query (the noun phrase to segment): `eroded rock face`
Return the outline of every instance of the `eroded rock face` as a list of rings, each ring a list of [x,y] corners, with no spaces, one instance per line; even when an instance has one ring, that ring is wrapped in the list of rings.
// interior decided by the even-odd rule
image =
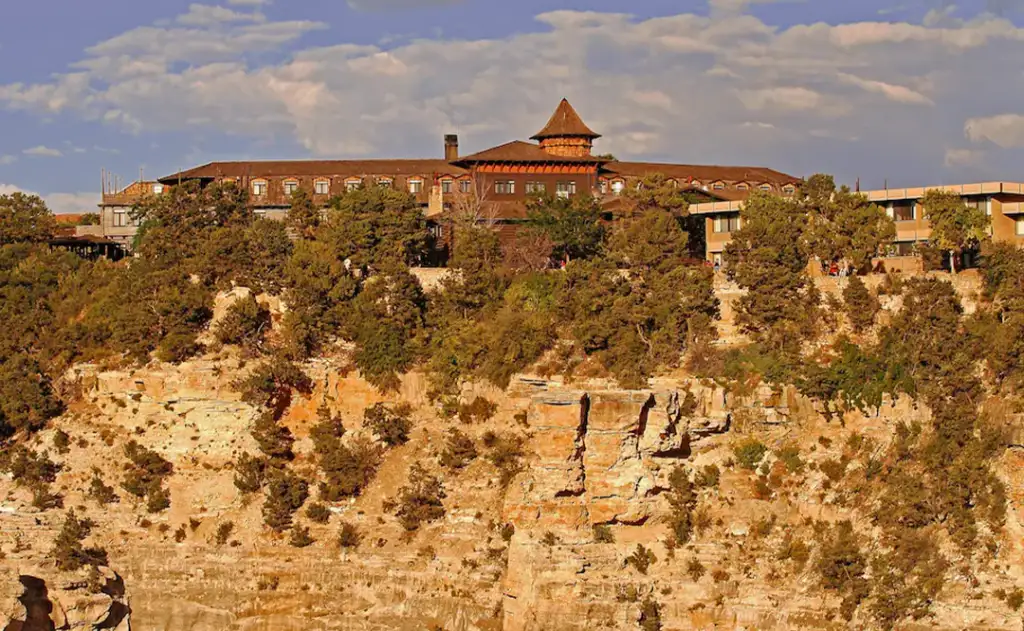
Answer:
[[[123,579],[108,568],[100,568],[100,576],[103,583],[98,593],[88,593],[86,581],[76,581],[61,583],[55,577],[49,580],[32,575],[24,574],[17,576],[18,582],[22,587],[22,593],[16,598],[21,607],[14,605],[7,608],[5,631],[69,631],[75,629],[129,631],[131,611]]]

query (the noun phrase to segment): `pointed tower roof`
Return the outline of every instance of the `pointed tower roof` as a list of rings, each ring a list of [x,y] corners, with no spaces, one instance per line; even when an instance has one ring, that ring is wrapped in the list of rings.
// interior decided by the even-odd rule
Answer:
[[[560,137],[580,137],[595,139],[601,136],[590,129],[583,121],[567,99],[563,98],[556,110],[544,128],[531,138],[539,141],[547,138]]]

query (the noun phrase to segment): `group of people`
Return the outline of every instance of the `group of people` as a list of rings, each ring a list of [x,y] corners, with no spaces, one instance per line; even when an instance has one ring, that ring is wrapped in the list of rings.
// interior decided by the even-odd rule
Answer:
[[[855,270],[851,263],[845,262],[839,263],[834,261],[830,263],[822,262],[821,264],[823,273],[829,276],[844,278],[855,274]]]

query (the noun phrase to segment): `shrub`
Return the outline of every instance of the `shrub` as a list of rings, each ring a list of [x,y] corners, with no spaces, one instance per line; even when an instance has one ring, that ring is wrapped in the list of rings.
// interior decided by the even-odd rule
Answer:
[[[500,475],[500,482],[503,487],[507,486],[518,473],[522,470],[523,442],[519,436],[494,436],[487,458],[498,470]],[[483,442],[488,443],[486,435]]]
[[[408,531],[418,530],[422,523],[434,521],[441,518],[446,514],[442,501],[446,496],[441,481],[436,477],[428,473],[419,463],[415,463],[410,470],[408,483],[400,491],[396,514],[401,525]]]
[[[155,489],[146,496],[146,510],[150,513],[158,513],[163,511],[170,507],[171,502],[170,493],[166,488],[161,487]]]
[[[0,452],[0,470],[5,470],[9,472],[17,485],[32,487],[50,484],[56,480],[56,475],[61,469],[60,465],[53,462],[46,451],[37,453],[32,451],[20,444],[16,444],[4,452]]]
[[[53,436],[53,447],[61,454],[67,454],[70,446],[70,437],[65,431],[58,429]]]
[[[338,416],[332,416],[325,403],[318,410],[318,422],[310,430],[310,437],[314,444],[315,453],[322,454],[334,449],[344,436],[346,432],[342,419]]]
[[[310,534],[309,528],[305,526],[295,525],[292,529],[289,544],[294,547],[299,548],[303,548],[312,545],[315,541]]]
[[[99,470],[94,470],[89,489],[88,495],[96,501],[100,506],[104,506],[108,504],[118,502],[119,498],[115,492],[114,488],[104,483],[99,474]]]
[[[698,486],[708,488],[717,488],[720,480],[720,470],[715,464],[705,465],[705,466],[697,472],[694,481]]]
[[[107,552],[100,548],[84,548],[83,542],[90,534],[95,524],[87,519],[77,519],[74,510],[69,510],[61,529],[56,538],[51,555],[55,560],[59,569],[65,571],[75,571],[85,566],[96,566],[107,565]]]
[[[269,407],[275,411],[275,416],[279,416],[290,402],[293,390],[305,393],[311,392],[312,382],[299,366],[282,356],[276,355],[260,365],[246,377],[235,381],[233,386],[241,392],[244,401],[258,407]]]
[[[262,511],[265,524],[278,533],[288,529],[292,523],[292,515],[302,507],[308,497],[308,483],[295,475],[284,471],[275,471],[268,477],[265,502]]]
[[[328,523],[331,513],[327,506],[318,502],[314,502],[307,507],[306,514],[309,519],[315,523],[322,524]]]
[[[1020,588],[1016,588],[1007,594],[1005,600],[1006,605],[1013,611],[1018,611],[1024,603],[1024,592]]]
[[[325,479],[319,486],[320,497],[325,501],[334,502],[350,497],[358,496],[372,480],[379,465],[381,456],[378,447],[366,439],[356,439],[348,446],[341,444],[339,440],[329,451],[320,454],[319,463]]]
[[[497,410],[497,405],[484,397],[476,396],[473,401],[467,404],[463,404],[459,406],[458,417],[463,423],[485,422],[493,417]]]
[[[152,512],[159,512],[166,509],[170,503],[169,494],[163,487],[164,480],[173,473],[173,465],[157,453],[144,447],[133,440],[125,445],[124,452],[131,463],[125,466],[126,472],[122,488],[136,497],[147,499],[147,511]]]
[[[382,403],[377,403],[364,411],[364,425],[389,447],[394,447],[402,445],[408,441],[411,428],[411,422],[409,418],[411,410],[407,405],[401,405],[393,409]]]
[[[748,438],[733,447],[733,452],[738,463],[744,468],[753,471],[761,461],[767,451],[767,447],[759,441],[752,438]]]
[[[238,345],[252,351],[260,350],[266,332],[270,330],[271,324],[271,315],[269,310],[257,301],[254,295],[250,294],[236,299],[229,307],[225,316],[218,324],[215,330],[215,338],[223,344]]]
[[[267,459],[256,457],[244,452],[239,457],[235,465],[234,485],[241,493],[255,493],[262,489],[266,478],[266,471],[268,464]]]
[[[851,620],[856,609],[869,592],[869,585],[865,577],[867,562],[860,548],[859,540],[849,520],[835,524],[829,531],[824,533],[816,566],[822,586],[826,589],[838,592],[843,598],[840,612],[846,620]]]
[[[788,472],[792,474],[798,474],[804,469],[804,463],[800,456],[800,450],[798,446],[794,445],[787,445],[775,452],[776,458],[784,464]]]
[[[801,570],[810,558],[810,548],[804,540],[794,537],[791,532],[787,532],[782,541],[776,555],[779,560],[789,560],[793,561],[797,571]]]
[[[440,464],[445,467],[451,469],[460,469],[469,465],[478,455],[476,447],[472,440],[465,434],[457,430],[451,429],[446,436],[444,448],[440,456]]]
[[[687,564],[686,572],[694,582],[698,582],[706,573],[706,567],[695,557],[689,560]]]
[[[668,498],[671,509],[669,523],[674,535],[676,544],[681,545],[688,543],[692,537],[693,527],[693,512],[696,507],[698,498],[686,470],[678,465],[669,476],[670,490]]]
[[[662,627],[660,605],[652,598],[648,595],[641,604],[639,621],[642,631],[661,631]]]
[[[593,527],[593,531],[594,541],[597,543],[615,543],[615,538],[610,526],[602,524],[595,524]]]
[[[646,575],[651,565],[657,561],[655,556],[652,551],[646,549],[643,545],[638,543],[634,551],[626,560],[627,565],[631,565],[641,574]]]
[[[880,309],[880,302],[865,285],[858,275],[850,277],[847,285],[843,291],[843,295],[847,316],[854,331],[860,333],[871,328]]]
[[[339,531],[338,543],[341,548],[358,548],[362,538],[356,526],[348,522],[342,522]]]
[[[219,524],[216,532],[215,539],[217,545],[223,545],[227,543],[234,529],[234,523],[231,521],[226,521]]]
[[[286,427],[279,424],[275,418],[274,412],[266,411],[259,416],[253,426],[251,433],[263,453],[274,463],[281,463],[289,461],[294,458],[293,448],[294,438],[290,430]]]

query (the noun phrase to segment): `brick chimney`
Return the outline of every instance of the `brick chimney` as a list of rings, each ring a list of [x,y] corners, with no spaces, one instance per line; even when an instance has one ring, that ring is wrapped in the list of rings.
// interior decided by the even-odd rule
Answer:
[[[444,136],[445,152],[444,150],[445,161],[452,162],[458,160],[459,156],[459,143],[458,136],[453,134],[448,134]]]

